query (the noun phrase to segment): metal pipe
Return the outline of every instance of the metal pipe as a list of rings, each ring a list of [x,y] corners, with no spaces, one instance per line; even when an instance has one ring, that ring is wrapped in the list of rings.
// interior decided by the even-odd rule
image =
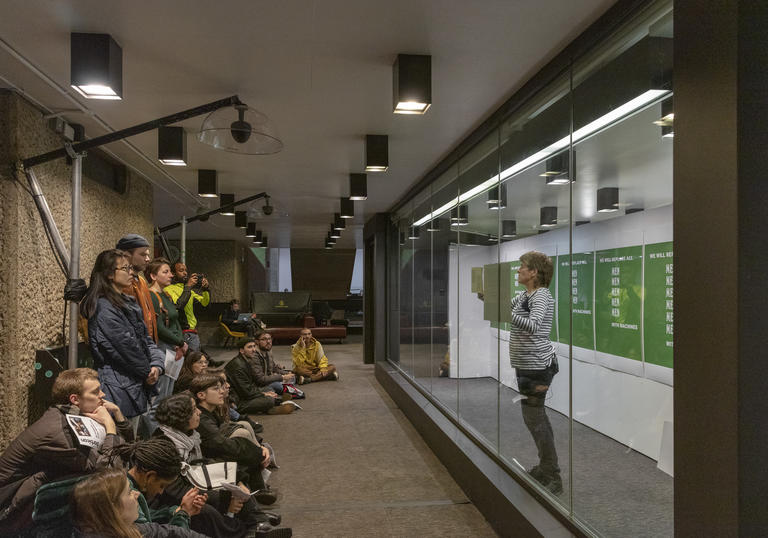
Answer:
[[[182,264],[186,264],[186,226],[187,220],[183,215],[180,222],[181,228],[180,253],[180,261]]]
[[[79,279],[80,249],[81,198],[82,166],[82,154],[76,154],[73,159],[72,166],[71,223],[71,248],[69,270],[69,280]],[[71,301],[69,305],[69,337],[68,360],[68,369],[74,369],[78,367],[78,330],[79,308],[78,303]]]
[[[24,173],[27,178],[33,198],[43,221],[43,225],[47,230],[52,240],[56,255],[62,264],[66,273],[69,274],[69,254],[53,218],[51,211],[43,194],[39,183],[33,170],[29,169],[23,169]]]
[[[205,113],[214,111],[227,106],[242,104],[237,95],[226,98],[177,113],[104,135],[88,140],[72,144],[72,150],[77,153],[106,144],[113,142],[163,126],[179,122]],[[23,167],[27,168],[67,156],[67,150],[63,148],[22,160]]]
[[[268,196],[266,192],[259,193],[234,202],[195,216],[186,219],[186,223],[194,222],[200,220],[205,220],[215,214],[219,213],[223,210],[230,209],[242,204],[250,202],[260,198],[264,198]],[[181,226],[181,222],[177,222],[166,226],[157,228],[159,233],[163,233]]]

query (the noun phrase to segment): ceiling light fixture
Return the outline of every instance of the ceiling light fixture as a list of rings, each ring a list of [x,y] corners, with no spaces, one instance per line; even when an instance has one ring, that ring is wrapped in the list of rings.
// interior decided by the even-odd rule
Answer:
[[[568,147],[572,140],[574,144],[596,134],[622,118],[643,109],[657,101],[662,97],[671,94],[669,90],[652,89],[647,91],[577,130],[552,144],[507,168],[500,174],[492,177],[451,200],[436,210],[415,221],[414,225],[420,225],[478,194],[487,190],[502,181],[539,163],[554,154]]]
[[[345,219],[341,218],[341,217],[340,213],[334,213],[334,223],[333,225],[334,229],[339,230],[344,230],[346,227]]]
[[[259,245],[261,245],[263,241],[263,235],[261,230],[256,230],[255,236],[253,238],[253,243]]]
[[[516,237],[516,220],[502,220],[502,230],[501,237],[505,239]]]
[[[267,236],[263,236],[262,243],[262,248],[268,248],[268,238]]]
[[[254,222],[248,222],[247,224],[246,231],[247,229],[245,236],[255,238],[256,236],[256,223]]]
[[[399,244],[400,246],[404,246],[406,243],[406,235],[404,232],[400,232],[399,235]]]
[[[82,96],[89,99],[95,99],[118,100],[122,99],[122,49],[109,34],[77,33],[70,33],[70,85]]]
[[[325,247],[324,248],[329,250],[333,248],[334,243],[331,243],[330,240],[326,239],[325,243]]]
[[[573,175],[569,173],[570,168],[569,157],[571,152],[565,151],[547,160],[546,163],[546,171],[539,175],[546,178],[546,185],[566,185],[575,181],[576,151],[572,152],[574,172]]]
[[[420,55],[398,54],[393,66],[393,112],[399,114],[423,114],[431,107],[431,55]]]
[[[240,228],[246,228],[248,223],[247,216],[247,211],[235,211],[235,227]]]
[[[464,226],[469,224],[468,213],[468,205],[461,205],[456,207],[451,210],[451,216],[450,218],[452,226]],[[417,226],[419,224],[413,223]]]
[[[225,151],[252,155],[271,154],[281,151],[283,146],[274,124],[267,116],[243,103],[238,103],[233,106],[219,109],[209,114],[204,120],[198,135],[199,141],[206,144]]]
[[[598,212],[614,212],[618,211],[619,197],[619,189],[616,187],[605,187],[597,190],[597,208]]]
[[[350,219],[354,218],[354,202],[350,198],[346,197],[342,197],[340,200],[340,217],[344,219]]]
[[[384,172],[388,170],[388,135],[366,135],[365,142],[366,161],[365,168],[365,172]]]
[[[554,227],[557,225],[557,207],[555,206],[540,207],[540,226],[545,228]]]
[[[217,191],[217,170],[210,170],[200,169],[198,172],[198,196],[214,198],[218,196]]]
[[[333,225],[331,225],[331,228],[329,233],[329,237],[336,239],[341,237],[341,232],[338,230],[334,229]]]
[[[170,166],[187,166],[187,154],[186,135],[183,127],[176,127],[162,126],[158,128],[158,159],[162,164]]]
[[[331,243],[329,244],[335,245],[336,243],[336,238],[337,240],[338,236],[333,236],[333,235],[329,233],[326,238],[326,243]]]
[[[434,219],[428,222],[427,229],[426,227],[427,232],[437,232],[441,231],[440,219]]]
[[[410,226],[409,229],[408,239],[413,240],[419,239],[420,235],[420,229],[416,226]]]
[[[488,191],[489,193],[487,202],[488,204],[488,209],[495,210],[503,209],[507,207],[507,184],[501,184],[500,186],[494,187]]]
[[[352,200],[363,201],[367,199],[367,175],[362,173],[353,173],[349,175],[350,187],[350,194],[349,198]]]
[[[220,207],[225,207],[229,205],[234,204],[235,200],[235,194],[231,193],[222,193],[219,198],[220,202]],[[220,212],[221,215],[228,216],[234,216],[235,212],[233,208],[229,208]]]

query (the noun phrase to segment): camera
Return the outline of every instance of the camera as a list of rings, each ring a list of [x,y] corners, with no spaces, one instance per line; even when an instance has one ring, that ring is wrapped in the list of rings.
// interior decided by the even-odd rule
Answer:
[[[202,288],[202,282],[205,277],[206,279],[206,275],[203,273],[196,273],[197,278],[197,282],[194,286],[193,289],[197,289]]]

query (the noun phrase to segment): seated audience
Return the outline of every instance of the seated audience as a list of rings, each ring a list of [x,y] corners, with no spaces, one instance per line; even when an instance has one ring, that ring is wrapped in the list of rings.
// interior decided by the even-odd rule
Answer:
[[[131,422],[135,431],[140,416],[147,411],[149,399],[155,392],[155,384],[163,373],[165,358],[147,331],[142,312],[133,297],[124,294],[123,290],[133,282],[133,267],[128,256],[121,250],[105,250],[98,255],[92,271],[88,290],[80,305],[81,315],[88,320],[88,331],[91,353],[104,391],[108,400],[114,402]]]
[[[278,394],[282,394],[284,390],[283,383],[293,383],[295,379],[295,374],[275,363],[272,354],[272,337],[269,333],[263,332],[257,335],[256,340],[257,346],[252,354],[249,352],[250,346],[247,344],[245,348],[241,348],[241,354],[245,353],[246,358],[252,367],[255,381],[261,387],[269,387]]]
[[[313,381],[332,380],[339,380],[339,375],[335,366],[329,363],[322,346],[313,336],[310,329],[305,328],[300,331],[300,338],[291,348],[292,353],[293,371],[296,374],[298,383],[303,384]]]
[[[109,469],[95,474],[80,482],[74,488],[72,504],[73,521],[79,532],[77,536],[88,538],[118,537],[123,538],[174,538],[178,537],[205,538],[205,535],[181,527],[147,522],[139,523],[142,501],[146,502],[139,491],[132,488],[125,472],[117,469]]]
[[[281,402],[282,397],[267,387],[266,393],[257,381],[253,359],[248,357],[255,354],[256,345],[253,340],[243,339],[239,341],[239,354],[225,365],[225,369],[227,377],[234,390],[233,399],[235,401],[238,412],[242,414],[264,413],[273,414],[289,414],[296,408],[288,402]]]
[[[204,372],[209,363],[206,355],[199,351],[189,350],[187,354],[178,377],[174,385],[173,394],[187,390],[192,379],[197,375]]]
[[[257,316],[255,313],[251,315],[249,320],[244,322],[238,321],[238,319],[241,313],[239,301],[233,298],[230,302],[230,306],[222,315],[222,322],[226,324],[232,331],[245,332],[252,338],[256,330],[265,330],[266,326]]]
[[[251,431],[255,434],[263,432],[263,425],[253,420],[246,415],[239,413],[235,404],[230,397],[231,386],[224,370],[225,369],[209,368],[205,372],[218,376],[222,384],[224,404],[219,408],[218,413],[224,421],[242,422],[247,423]]]
[[[207,503],[203,508],[200,514],[191,518],[191,529],[212,536],[226,536],[230,538],[239,538],[245,535],[250,527],[262,533],[269,531],[269,525],[277,526],[281,519],[279,515],[260,511],[254,500],[250,499],[247,503],[234,497],[226,490],[213,490],[208,493]],[[203,460],[200,434],[195,430],[199,426],[201,410],[197,408],[193,397],[187,392],[172,396],[161,401],[158,407],[156,415],[160,425],[155,436],[169,439],[176,447],[183,462],[190,464]],[[161,504],[172,504],[178,502],[191,485],[185,477],[179,477],[175,482],[166,488],[160,500]],[[241,489],[247,490],[246,486],[240,482]],[[238,515],[228,517],[223,514]]]
[[[104,399],[97,372],[87,368],[62,371],[53,383],[52,394],[53,406],[48,409],[40,419],[26,429],[12,442],[0,457],[0,528],[12,533],[32,525],[31,515],[35,492],[41,485],[83,473],[88,473],[107,464],[106,451],[123,443],[124,439],[133,440],[133,431],[117,405]],[[99,434],[93,437],[102,444],[92,447],[79,444],[85,428],[95,428],[90,419],[101,425]],[[88,421],[74,420],[74,417],[88,417]]]
[[[238,463],[238,468],[244,472],[244,481],[251,491],[256,491],[253,496],[262,504],[273,504],[277,498],[272,491],[267,489],[261,471],[270,464],[270,454],[267,448],[259,445],[246,438],[231,434],[240,427],[231,423],[226,423],[217,412],[223,401],[223,389],[218,375],[202,374],[193,379],[190,388],[201,414],[197,430],[200,435],[202,452],[204,457],[221,461],[233,461]]]

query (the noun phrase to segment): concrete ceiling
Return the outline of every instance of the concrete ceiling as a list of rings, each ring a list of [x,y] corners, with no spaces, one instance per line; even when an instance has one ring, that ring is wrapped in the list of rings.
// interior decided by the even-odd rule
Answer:
[[[261,201],[251,205],[250,216],[270,238],[270,246],[320,248],[334,214],[339,211],[339,197],[348,195],[348,173],[364,171],[364,134],[389,134],[390,171],[368,176],[368,201],[355,202],[355,217],[336,246],[340,248],[362,247],[362,224],[376,212],[386,211],[409,186],[440,161],[453,147],[561,49],[613,4],[613,0],[485,0],[478,2],[451,0],[364,0],[282,1],[232,0],[224,2],[190,1],[3,0],[0,4],[0,86],[20,89],[31,99],[50,111],[82,109],[62,114],[68,121],[83,124],[90,138],[235,94],[274,121],[284,143],[284,151],[271,156],[247,156],[217,151],[195,140],[203,117],[182,122],[188,134],[189,168],[164,167],[157,162],[156,132],[149,132],[106,148],[155,185],[155,224],[163,225],[219,203],[196,197],[197,168],[218,169],[220,192],[234,192],[238,199],[263,191],[269,192],[276,210],[270,218],[260,214]],[[84,100],[69,87],[69,33],[76,32],[110,33],[123,49],[123,101]],[[391,112],[391,67],[397,53],[432,54],[433,105],[425,116],[398,116]],[[229,217],[216,216],[206,222],[189,225],[188,238],[246,240]]]

